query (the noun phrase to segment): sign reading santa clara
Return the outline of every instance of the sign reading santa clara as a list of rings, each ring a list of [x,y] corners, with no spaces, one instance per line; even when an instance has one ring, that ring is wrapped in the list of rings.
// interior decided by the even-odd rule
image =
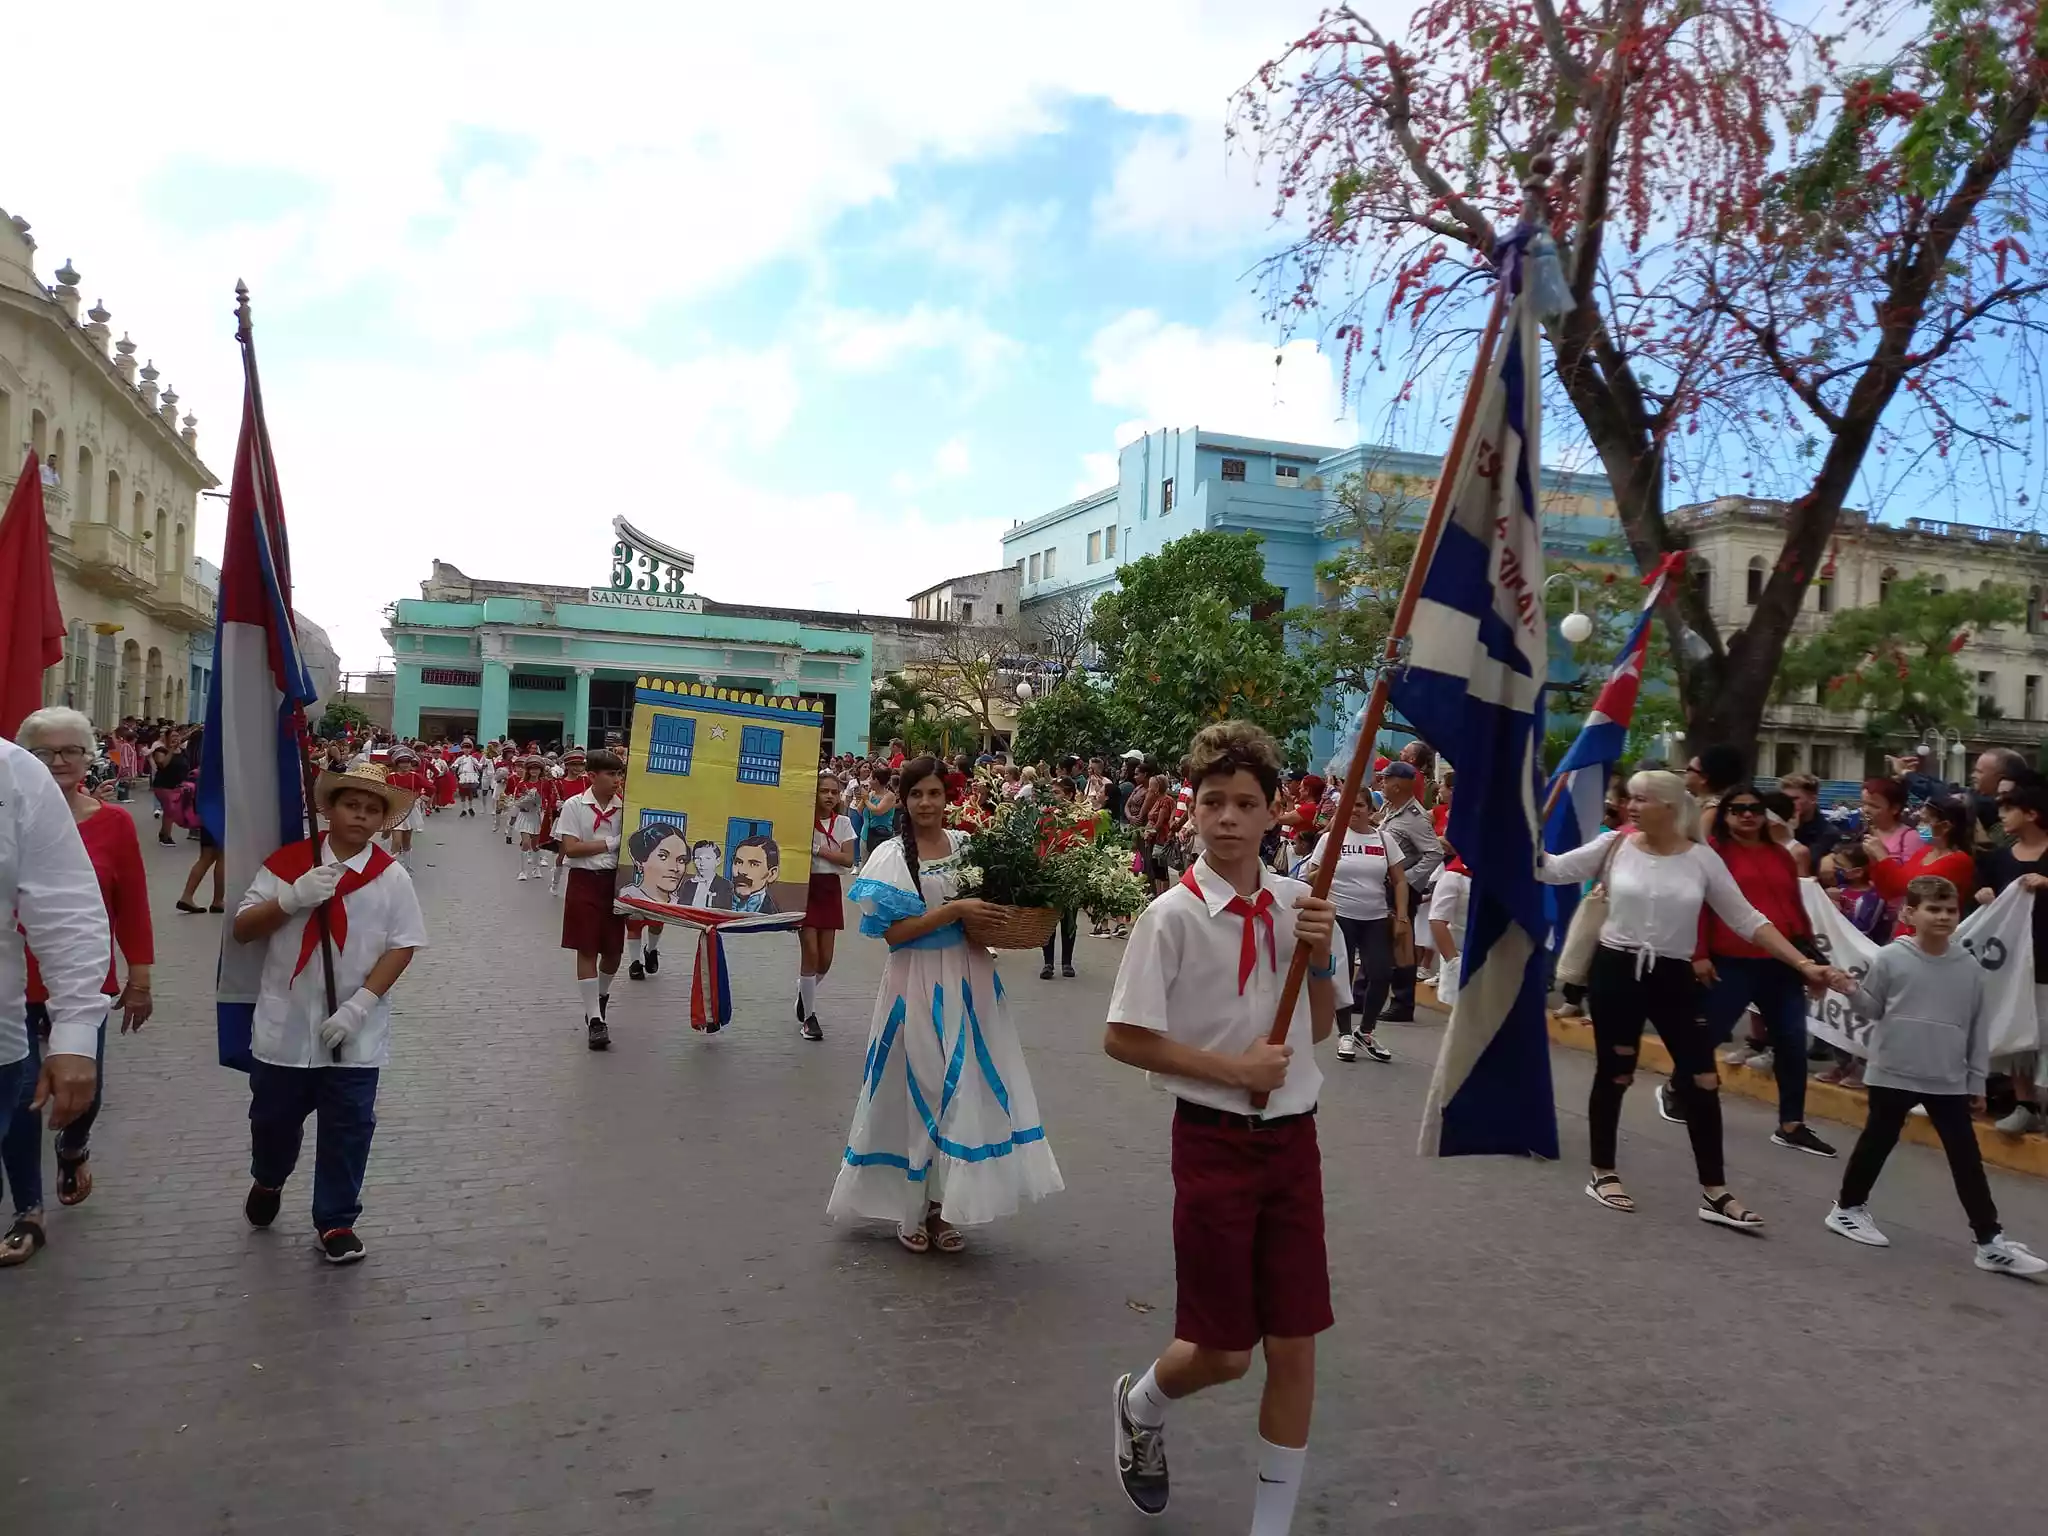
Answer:
[[[587,602],[592,606],[698,614],[703,612],[703,599],[698,596],[592,587],[587,590]]]

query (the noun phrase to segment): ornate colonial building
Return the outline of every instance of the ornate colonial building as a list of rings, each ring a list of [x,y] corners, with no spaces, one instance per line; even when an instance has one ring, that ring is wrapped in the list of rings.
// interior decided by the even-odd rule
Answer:
[[[113,341],[109,311],[98,301],[81,316],[80,274],[66,261],[49,287],[37,278],[28,222],[0,211],[0,503],[4,503],[31,451],[39,465],[59,596],[69,628],[65,662],[46,677],[45,701],[79,707],[104,728],[126,715],[191,719],[201,702],[192,696],[194,653],[210,658],[216,596],[201,583],[193,546],[198,493],[219,483],[196,452],[196,418],[178,413],[179,398],[150,360],[137,367],[137,345],[125,335]]]
[[[1864,513],[1844,511],[1828,566],[1805,593],[1794,637],[1813,634],[1836,609],[1877,604],[1894,580],[1924,575],[1952,589],[2008,584],[2027,593],[2027,618],[1972,635],[1957,659],[1976,679],[1977,719],[1954,722],[1954,735],[1971,746],[2009,744],[2033,756],[2048,730],[2048,542],[2043,535],[1915,517],[1896,525],[1872,522]],[[1672,520],[1691,535],[1690,578],[1705,589],[1715,622],[1725,633],[1744,624],[1782,547],[1786,508],[1780,503],[1737,496],[1675,510]],[[1825,780],[1852,780],[1883,771],[1883,755],[1910,744],[1902,739],[1879,744],[1868,741],[1866,712],[1829,709],[1815,699],[1771,705],[1765,716],[1756,754],[1759,775],[1809,772]],[[1962,754],[1952,751],[1944,769],[1956,777]]]

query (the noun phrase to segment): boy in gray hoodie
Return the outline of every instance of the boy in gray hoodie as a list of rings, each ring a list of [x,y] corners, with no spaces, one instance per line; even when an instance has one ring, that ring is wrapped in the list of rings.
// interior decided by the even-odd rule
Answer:
[[[1961,918],[1959,893],[1947,879],[1923,876],[1908,882],[1903,916],[1913,930],[1882,949],[1859,984],[1844,989],[1856,1014],[1873,1020],[1864,1079],[1870,1096],[1866,1125],[1849,1159],[1838,1200],[1825,1219],[1826,1227],[1861,1244],[1889,1247],[1889,1239],[1875,1226],[1866,1202],[1913,1106],[1920,1103],[1940,1137],[1958,1194],[1977,1240],[1975,1266],[1991,1272],[2025,1277],[2048,1271],[2048,1261],[2004,1237],[1975,1136],[1971,1111],[1982,1108],[1988,1058],[1983,972],[1973,954],[1950,942]]]

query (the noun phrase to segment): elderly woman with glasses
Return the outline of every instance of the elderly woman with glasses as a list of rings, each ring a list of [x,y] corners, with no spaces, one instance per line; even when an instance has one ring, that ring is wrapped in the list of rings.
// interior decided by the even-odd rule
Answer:
[[[1746,1010],[1757,1010],[1769,1048],[1747,1058],[1750,1065],[1774,1070],[1778,1090],[1779,1124],[1771,1139],[1774,1144],[1821,1157],[1834,1158],[1838,1151],[1804,1123],[1808,1037],[1805,987],[1799,974],[1736,931],[1709,909],[1703,931],[1704,951],[1694,962],[1695,975],[1704,988],[1703,1014],[1713,1041],[1725,1042]],[[1708,841],[1727,868],[1741,894],[1788,942],[1817,959],[1794,854],[1774,835],[1764,794],[1744,783],[1727,790],[1717,805]],[[1659,1091],[1658,1108],[1667,1120],[1685,1119],[1686,1087],[1681,1074]]]
[[[93,756],[94,734],[88,718],[73,709],[47,708],[28,715],[17,734],[18,742],[45,764],[65,796],[98,879],[115,945],[129,968],[125,985],[119,979],[111,953],[103,991],[121,1009],[123,1032],[139,1029],[150,1019],[153,940],[145,872],[135,823],[125,808],[105,802],[88,791],[85,778]],[[15,1220],[0,1242],[0,1267],[23,1263],[45,1244],[42,1211],[41,1116],[23,1099],[0,1136],[0,1163],[13,1198]],[[93,1181],[88,1169],[89,1137],[102,1103],[106,1026],[102,1020],[98,1043],[98,1086],[87,1110],[57,1132],[58,1196],[64,1206],[80,1204],[92,1193]],[[32,1057],[38,1058],[49,1029],[48,995],[31,952],[27,988],[27,1022]],[[33,1072],[23,1079],[32,1086]]]

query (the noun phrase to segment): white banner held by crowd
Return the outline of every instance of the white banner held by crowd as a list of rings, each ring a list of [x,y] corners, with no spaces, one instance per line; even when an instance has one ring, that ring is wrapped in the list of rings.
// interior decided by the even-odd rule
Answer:
[[[1977,959],[1984,973],[1989,1049],[1994,1058],[2039,1049],[2040,1041],[2032,951],[2032,895],[2016,882],[1988,906],[1976,909],[1960,926],[1955,936]],[[1861,980],[1881,947],[1853,927],[1813,879],[1801,880],[1803,901],[1818,943],[1828,961]],[[1867,1055],[1871,1021],[1855,1016],[1847,998],[1830,990],[1817,999],[1808,995],[1808,1021],[1810,1032],[1834,1046],[1860,1056]]]

